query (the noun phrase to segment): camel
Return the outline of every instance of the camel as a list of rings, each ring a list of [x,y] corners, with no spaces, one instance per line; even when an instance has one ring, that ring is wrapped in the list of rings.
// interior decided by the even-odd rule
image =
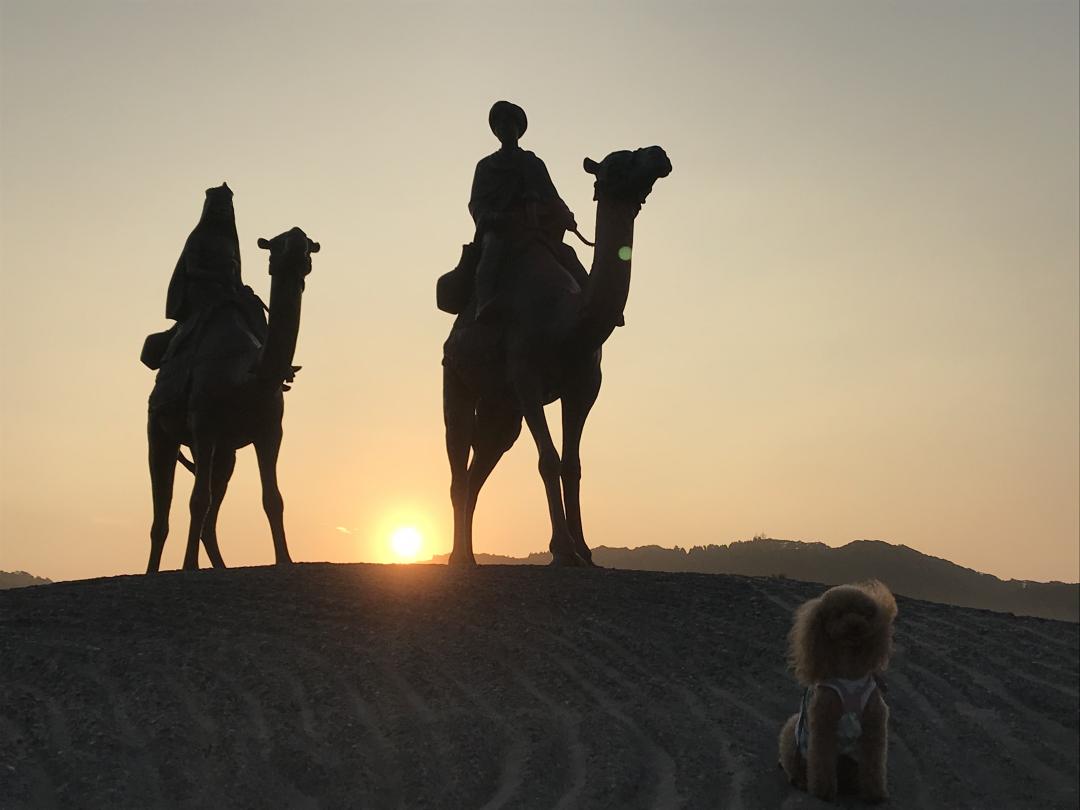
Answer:
[[[218,544],[215,522],[235,465],[236,450],[254,443],[263,491],[263,505],[271,527],[277,565],[291,563],[283,525],[283,500],[278,487],[276,467],[282,435],[283,394],[297,369],[291,364],[297,340],[305,278],[311,270],[311,256],[321,247],[297,227],[268,240],[258,239],[258,247],[270,250],[271,293],[265,342],[260,341],[243,317],[242,309],[226,298],[206,313],[201,333],[193,336],[174,360],[172,380],[180,379],[180,387],[167,391],[169,364],[164,365],[151,395],[148,422],[149,463],[153,498],[153,519],[148,574],[158,572],[167,533],[175,470],[182,444],[191,447],[194,482],[190,502],[191,517],[183,570],[197,570],[200,538],[214,568],[225,568]]]
[[[583,533],[580,504],[580,442],[584,425],[601,387],[601,347],[621,320],[629,289],[634,221],[655,181],[671,172],[670,160],[659,146],[613,153],[599,163],[585,158],[584,169],[595,177],[596,239],[588,285],[583,290],[540,239],[523,243],[504,271],[501,291],[503,316],[499,324],[476,323],[474,298],[459,314],[444,345],[443,401],[454,520],[453,548],[448,564],[467,566],[476,565],[473,549],[473,518],[480,490],[502,456],[519,438],[523,418],[536,443],[552,528],[550,546],[553,566],[592,566],[592,555]],[[543,406],[561,399],[563,442],[561,458],[552,440]]]

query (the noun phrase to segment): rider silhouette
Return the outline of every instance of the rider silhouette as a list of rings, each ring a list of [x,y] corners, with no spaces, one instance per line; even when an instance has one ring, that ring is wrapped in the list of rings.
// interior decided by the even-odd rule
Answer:
[[[248,299],[255,294],[242,283],[239,245],[232,199],[234,194],[224,182],[220,187],[207,189],[201,217],[186,241],[171,278],[166,301],[166,317],[182,322],[187,320],[209,305],[224,299],[238,297]]]
[[[228,301],[238,306],[254,336],[261,341],[265,339],[266,325],[263,303],[250,287],[243,285],[240,272],[240,254],[231,189],[225,184],[207,190],[201,217],[186,240],[169,283],[165,311],[166,317],[178,321],[170,330],[148,336],[141,360],[154,370],[177,353],[181,344],[187,343],[190,335],[198,331],[198,326],[215,306]]]
[[[530,236],[538,236],[567,250],[557,250],[558,257],[568,268],[583,287],[588,275],[575,257],[570,263],[564,253],[574,254],[570,247],[561,245],[564,232],[577,227],[574,216],[555,188],[544,162],[532,152],[519,147],[517,143],[527,129],[527,118],[522,108],[507,101],[497,101],[489,112],[489,125],[501,144],[500,149],[479,161],[476,167],[468,206],[476,227],[475,242],[482,252],[476,268],[477,321],[490,320],[494,313],[498,275],[512,245]]]

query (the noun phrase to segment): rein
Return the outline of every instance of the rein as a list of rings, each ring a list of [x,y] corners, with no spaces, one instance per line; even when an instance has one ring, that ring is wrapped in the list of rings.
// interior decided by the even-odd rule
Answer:
[[[576,227],[570,230],[574,235],[578,237],[581,242],[590,247],[595,247],[595,242],[592,242],[585,238]]]

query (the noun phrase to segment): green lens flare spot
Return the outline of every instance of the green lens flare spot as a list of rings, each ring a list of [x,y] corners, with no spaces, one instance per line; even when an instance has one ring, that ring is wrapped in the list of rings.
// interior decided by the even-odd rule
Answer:
[[[632,253],[631,246],[624,246],[619,248],[618,253],[619,258],[624,261],[630,261]]]

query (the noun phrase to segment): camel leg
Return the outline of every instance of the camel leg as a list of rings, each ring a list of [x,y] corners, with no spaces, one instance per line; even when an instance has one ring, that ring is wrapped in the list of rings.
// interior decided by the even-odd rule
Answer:
[[[147,569],[147,574],[159,572],[162,553],[169,529],[169,514],[172,500],[175,472],[179,442],[172,439],[156,423],[152,416],[148,420],[148,449],[153,505],[153,523],[150,531],[151,549]]]
[[[585,423],[598,395],[601,381],[598,367],[584,382],[580,391],[567,392],[562,399],[563,447],[561,475],[567,522],[574,541],[575,552],[587,563],[593,565],[591,552],[584,538],[580,504],[580,480],[581,476],[580,443]]]
[[[465,510],[464,535],[471,554],[474,516],[479,494],[486,481],[501,458],[513,445],[520,434],[522,416],[511,401],[482,401],[477,408],[474,435],[474,446],[473,458],[468,470]]]
[[[191,450],[195,467],[195,478],[189,503],[190,513],[190,523],[186,549],[183,564],[183,570],[199,570],[199,543],[211,501],[211,491],[212,469],[214,461],[214,445],[196,440],[192,442]]]
[[[220,447],[215,454],[211,480],[211,503],[204,522],[202,537],[202,542],[213,568],[226,568],[220,552],[216,531],[216,527],[219,511],[235,466],[236,455],[235,450],[227,451]]]
[[[574,551],[574,542],[569,529],[563,505],[560,478],[560,459],[551,436],[540,398],[532,392],[536,388],[528,387],[526,396],[521,396],[519,388],[519,398],[522,408],[522,413],[537,446],[539,457],[539,471],[544,484],[552,527],[552,535],[549,548],[553,556],[552,565],[578,566],[586,564]]]
[[[450,493],[454,515],[453,547],[448,561],[449,565],[475,565],[470,535],[466,537],[465,526],[466,503],[468,491],[468,464],[475,422],[475,400],[456,376],[444,366],[443,375],[443,403],[446,445],[451,474]]]
[[[276,470],[282,435],[279,425],[270,434],[255,441],[255,446],[262,487],[263,506],[270,524],[275,552],[275,562],[279,565],[288,564],[292,562],[287,546],[283,523],[283,500],[278,486]]]

